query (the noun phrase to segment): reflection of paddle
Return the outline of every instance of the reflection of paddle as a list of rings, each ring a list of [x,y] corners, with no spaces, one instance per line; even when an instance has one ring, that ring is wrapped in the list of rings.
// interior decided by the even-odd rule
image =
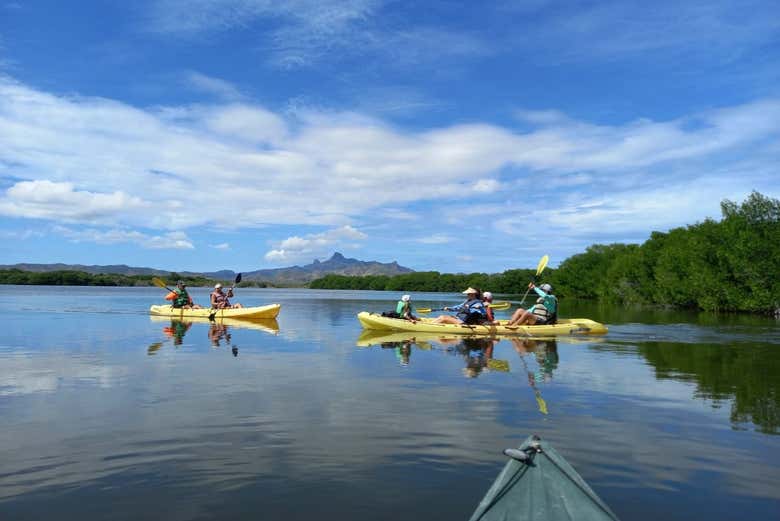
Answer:
[[[504,372],[509,372],[510,370],[509,362],[507,360],[495,359],[488,359],[487,367],[492,370]]]
[[[532,282],[535,283],[537,278],[541,275],[547,264],[549,259],[548,255],[544,255],[540,260],[537,267],[536,273],[534,277]],[[521,305],[524,302],[530,290],[530,286],[526,291],[521,301]]]
[[[533,378],[533,374],[529,370],[523,354],[519,353],[520,357],[525,369],[526,373],[531,375],[531,378],[529,379],[529,383],[534,391],[535,396],[538,406],[540,412],[546,415],[548,412],[547,405],[543,398],[542,399],[541,393],[535,385]]]
[[[238,273],[235,278],[234,282],[231,286],[227,293],[228,295],[234,289],[235,285],[241,282],[242,278],[242,274]],[[212,308],[212,312],[209,314],[208,319],[211,321],[213,321],[218,311],[218,309],[216,309]]]
[[[505,310],[511,307],[511,302],[496,302],[498,303],[488,304],[488,308],[489,307],[496,310]],[[429,313],[435,311],[443,311],[447,308],[417,308],[416,311],[417,313],[424,314]]]
[[[150,344],[150,345],[147,350],[147,354],[151,356],[152,355],[156,354],[156,351],[160,349],[163,345],[162,342],[157,342]]]

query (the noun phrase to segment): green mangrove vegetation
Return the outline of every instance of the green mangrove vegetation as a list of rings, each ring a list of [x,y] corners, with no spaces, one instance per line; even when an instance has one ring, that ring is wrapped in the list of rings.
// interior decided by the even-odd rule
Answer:
[[[152,275],[99,274],[91,274],[83,271],[65,270],[42,272],[34,272],[15,269],[9,270],[0,270],[0,284],[39,285],[84,286],[152,286]],[[179,280],[183,280],[190,286],[207,286],[215,283],[215,281],[203,277],[181,276],[175,273],[171,273],[167,280],[169,284],[173,285]]]
[[[676,228],[664,233],[655,231],[643,244],[626,244],[594,245],[562,262],[557,269],[548,269],[541,275],[544,280],[554,285],[558,296],[600,300],[617,304],[644,304],[673,306],[710,311],[734,311],[760,313],[780,313],[780,200],[766,197],[755,191],[741,205],[726,199],[721,204],[722,218],[718,221],[711,219],[685,227]],[[522,293],[535,270],[507,270],[500,274],[444,274],[437,272],[419,272],[394,276],[373,276],[355,277],[331,275],[313,281],[309,287],[321,289],[359,289],[409,291],[460,291],[467,286],[479,287],[498,293]]]

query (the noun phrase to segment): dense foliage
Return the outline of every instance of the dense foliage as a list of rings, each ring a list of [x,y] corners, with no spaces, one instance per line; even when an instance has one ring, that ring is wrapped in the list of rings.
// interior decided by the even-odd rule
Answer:
[[[709,219],[694,225],[673,229],[666,233],[654,232],[646,242],[640,245],[594,245],[562,262],[557,270],[547,269],[542,278],[554,285],[558,296],[603,300],[619,304],[656,304],[695,308],[712,311],[774,312],[780,308],[780,201],[754,192],[741,205],[725,199],[721,205],[723,215],[720,221]],[[312,282],[310,287],[325,289],[362,289],[408,291],[460,291],[467,286],[479,287],[498,293],[522,293],[533,274],[534,270],[510,270],[500,274],[491,275],[478,273],[462,275],[421,272],[390,277],[382,276],[351,277],[330,275]]]
[[[516,269],[497,274],[474,273],[468,274],[450,274],[435,272],[417,272],[392,276],[358,276],[328,275],[312,282],[309,287],[317,289],[355,289],[401,291],[459,292],[468,287],[480,288],[498,293],[517,293],[519,287],[522,292],[535,273],[535,269]],[[550,274],[555,270],[549,269]]]
[[[88,286],[153,286],[151,275],[94,274],[80,271],[67,270],[44,272],[33,272],[14,269],[12,270],[0,270],[0,284],[41,285]],[[183,277],[173,272],[167,279],[172,286],[179,280],[183,280],[190,286],[203,286],[212,285],[214,281],[201,277]]]

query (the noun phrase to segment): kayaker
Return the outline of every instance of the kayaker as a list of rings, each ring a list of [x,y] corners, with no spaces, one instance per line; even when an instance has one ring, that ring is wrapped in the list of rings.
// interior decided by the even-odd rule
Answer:
[[[202,306],[195,304],[187,292],[185,282],[180,280],[177,284],[176,288],[167,295],[164,299],[172,301],[172,307],[176,308],[191,309],[201,309]]]
[[[516,325],[536,325],[555,324],[557,319],[557,299],[554,295],[552,286],[546,283],[537,288],[532,281],[528,287],[536,292],[539,297],[534,305],[526,310],[519,308],[513,315],[507,325],[511,326]]]
[[[223,292],[221,283],[217,283],[214,288],[214,290],[210,296],[211,307],[215,309],[236,309],[244,307],[240,303],[230,304],[229,297],[234,297],[232,288],[229,288],[227,294]]]
[[[402,296],[400,300],[397,302],[396,311],[397,315],[401,318],[415,322],[418,318],[414,316],[414,309],[411,303],[411,296],[407,294]]]
[[[457,306],[451,307],[444,307],[443,310],[448,311],[457,311],[456,316],[444,315],[438,316],[434,323],[457,324],[464,324],[475,325],[484,322],[486,318],[485,306],[476,289],[470,287],[465,290],[462,293],[467,295],[467,300]]]
[[[489,291],[485,291],[482,295],[482,299],[485,307],[486,319],[483,323],[492,324],[495,320],[493,311],[490,305],[493,301],[493,294]]]
[[[220,347],[220,340],[224,338],[229,345],[231,336],[226,325],[218,323],[212,321],[210,325],[208,333],[208,337],[211,343],[212,347]]]

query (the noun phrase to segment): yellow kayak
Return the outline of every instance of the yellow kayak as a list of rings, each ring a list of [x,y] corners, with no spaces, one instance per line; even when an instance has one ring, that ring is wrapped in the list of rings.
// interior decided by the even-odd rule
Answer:
[[[174,308],[170,305],[151,305],[149,314],[176,318],[191,317],[199,317],[208,318],[213,313],[215,318],[220,319],[224,318],[251,319],[262,318],[269,319],[278,317],[281,306],[280,304],[271,304],[266,306],[235,308],[215,310],[211,308],[192,309]]]
[[[216,318],[212,322],[206,317],[186,317],[182,319],[175,317],[157,315],[153,315],[149,317],[153,322],[168,323],[172,320],[187,323],[217,324],[236,328],[257,330],[276,335],[279,331],[279,325],[276,319],[258,319]]]
[[[433,318],[421,318],[415,321],[385,317],[377,313],[362,312],[357,315],[364,329],[388,330],[445,334],[472,335],[521,335],[538,337],[564,335],[599,334],[607,334],[608,328],[602,324],[586,318],[559,319],[557,323],[552,325],[536,325],[508,326],[506,320],[487,325],[441,324],[435,323]]]

